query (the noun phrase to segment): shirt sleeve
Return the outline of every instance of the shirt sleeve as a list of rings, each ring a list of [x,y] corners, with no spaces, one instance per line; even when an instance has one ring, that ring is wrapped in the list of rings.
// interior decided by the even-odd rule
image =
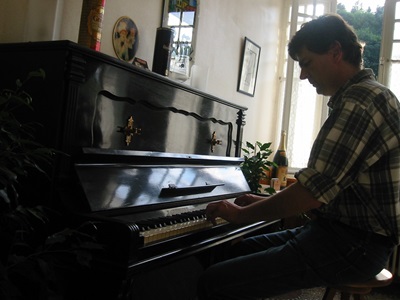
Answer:
[[[377,136],[377,124],[383,121],[379,113],[377,113],[371,101],[359,101],[361,94],[356,97],[343,97],[338,105],[334,106],[328,118],[321,129],[315,141],[312,149],[307,167],[299,171],[296,175],[297,180],[310,191],[318,201],[327,204],[354,182],[361,172],[365,171],[371,164],[378,159],[380,146],[376,147],[379,142],[379,136]]]

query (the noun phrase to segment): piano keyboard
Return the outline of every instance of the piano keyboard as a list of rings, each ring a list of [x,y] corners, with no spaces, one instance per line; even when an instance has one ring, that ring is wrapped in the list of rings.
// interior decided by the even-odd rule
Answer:
[[[145,246],[157,242],[190,233],[203,230],[214,226],[206,217],[204,210],[187,212],[176,215],[163,217],[136,222],[140,229],[140,235],[143,239],[143,245]],[[227,223],[228,222],[221,218],[216,218],[216,225]]]

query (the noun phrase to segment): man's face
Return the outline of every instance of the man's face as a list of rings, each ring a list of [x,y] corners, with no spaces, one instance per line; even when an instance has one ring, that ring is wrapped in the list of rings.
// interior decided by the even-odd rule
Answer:
[[[313,85],[316,89],[317,93],[322,95],[329,96],[333,95],[337,89],[335,77],[334,75],[335,65],[333,60],[331,50],[324,54],[318,54],[310,51],[304,47],[298,54],[298,59],[299,65],[301,69],[300,78],[301,80],[308,79],[309,83]]]

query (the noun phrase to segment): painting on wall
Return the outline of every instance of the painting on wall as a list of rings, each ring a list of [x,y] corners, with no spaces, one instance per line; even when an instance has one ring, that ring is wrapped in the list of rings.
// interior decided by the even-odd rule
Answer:
[[[261,49],[258,45],[246,37],[245,37],[241,68],[240,70],[238,86],[237,91],[250,96],[254,96],[256,84],[258,68]]]
[[[135,56],[138,46],[139,41],[138,36],[138,30],[136,25],[133,20],[128,17],[124,16],[124,17],[119,18],[115,24],[113,32],[113,44],[114,50],[118,58],[128,62],[132,62]]]
[[[164,7],[168,12],[168,13],[172,12],[189,11],[196,11],[197,7],[197,1],[195,0],[165,0],[164,3]]]

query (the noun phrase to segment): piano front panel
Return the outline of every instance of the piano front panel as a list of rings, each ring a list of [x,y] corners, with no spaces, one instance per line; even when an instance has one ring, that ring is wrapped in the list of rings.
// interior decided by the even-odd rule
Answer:
[[[232,135],[236,124],[212,117],[205,113],[201,114],[189,106],[184,109],[179,109],[169,103],[154,104],[139,95],[133,94],[129,97],[121,97],[105,92],[101,92],[96,99],[92,113],[86,112],[86,117],[77,119],[79,128],[88,128],[85,131],[92,136],[85,138],[81,137],[83,146],[106,149],[115,149],[180,153],[205,154],[231,156],[231,151],[234,147]],[[201,109],[205,112],[213,112],[216,105],[211,101]],[[216,138],[222,142],[213,146],[211,142],[213,132],[217,133]],[[131,117],[132,127],[130,131],[125,130]]]
[[[73,66],[85,61],[81,76],[87,79],[80,84],[75,109],[76,118],[75,138],[69,142],[77,147],[97,147],[109,149],[148,151],[225,156],[239,156],[241,146],[233,142],[241,140],[242,129],[244,125],[244,112],[246,108],[235,105],[172,80],[168,78],[136,67],[121,61],[109,59],[105,61],[101,53],[88,53],[74,46],[71,50],[67,62]],[[130,117],[132,117],[134,130],[129,144],[125,142],[125,138],[119,129],[126,127]],[[219,143],[212,144],[212,137],[214,132]]]
[[[168,166],[158,166],[107,164],[79,164],[75,166],[79,181],[93,214],[98,212],[109,215],[123,211],[145,211],[168,208],[182,205],[186,206],[196,202],[209,202],[213,200],[235,196],[248,191],[248,186],[239,166],[225,166],[221,167],[211,166],[172,165]]]

